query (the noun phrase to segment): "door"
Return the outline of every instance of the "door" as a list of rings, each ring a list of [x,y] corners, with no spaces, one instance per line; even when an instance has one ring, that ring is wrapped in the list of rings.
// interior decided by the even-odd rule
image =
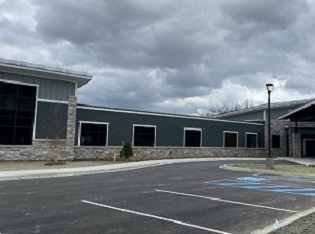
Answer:
[[[304,155],[302,156],[309,157],[315,157],[315,139],[304,139],[303,142],[303,149]]]

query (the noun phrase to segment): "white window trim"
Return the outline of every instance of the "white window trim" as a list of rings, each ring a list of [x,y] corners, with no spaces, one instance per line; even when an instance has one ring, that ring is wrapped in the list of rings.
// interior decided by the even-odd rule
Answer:
[[[227,147],[230,148],[238,148],[239,147],[239,143],[238,132],[236,131],[223,131],[223,147],[226,148],[225,143],[225,133],[235,133],[237,136],[237,143],[236,147]]]
[[[36,88],[36,97],[35,102],[34,119],[33,125],[32,140],[32,144],[33,146],[33,141],[36,140],[36,129],[37,117],[38,99],[38,95],[39,85],[37,84],[33,84],[17,81],[8,80],[0,79],[0,82],[11,84],[26,86],[31,86]]]
[[[69,101],[55,100],[48,99],[44,99],[38,98],[37,100],[41,102],[57,103],[65,104],[69,104]]]
[[[102,122],[86,121],[79,121],[78,134],[78,146],[81,146],[81,134],[82,124],[94,124],[103,125],[107,125],[106,140],[106,145],[102,146],[95,146],[98,147],[107,147],[108,145],[108,141],[109,127],[109,123],[107,122]],[[90,146],[85,146],[88,147]],[[85,147],[84,145],[83,147]]]
[[[258,133],[250,132],[245,132],[245,148],[247,148],[247,135],[256,135],[256,148],[258,148],[258,141],[259,143],[258,138]]]
[[[152,147],[150,146],[134,146],[134,137],[135,127],[146,127],[155,128],[155,132],[154,145],[153,147],[156,147],[156,135],[157,137],[156,130],[156,125],[147,125],[137,124],[133,124],[133,128],[132,141],[132,146],[135,147]]]
[[[185,145],[185,132],[188,131],[197,131],[201,132],[200,137],[200,146],[198,147],[202,147],[202,138],[203,140],[202,135],[202,128],[196,128],[188,127],[184,127],[184,131],[183,142],[183,147],[187,147]]]

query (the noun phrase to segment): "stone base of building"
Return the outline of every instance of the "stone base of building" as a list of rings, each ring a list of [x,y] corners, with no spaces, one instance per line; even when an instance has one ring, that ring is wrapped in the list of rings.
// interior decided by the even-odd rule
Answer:
[[[111,160],[114,158],[120,157],[120,152],[123,147],[94,147],[70,146],[66,140],[35,140],[32,146],[0,146],[0,161],[37,161],[60,160]],[[267,149],[263,148],[233,148],[211,147],[192,148],[176,147],[133,147],[134,157],[143,157],[145,156],[161,158],[178,157],[254,157],[266,157],[268,153]],[[272,156],[275,157],[283,156],[281,150],[272,150]]]
[[[134,147],[133,152],[135,157],[141,157],[145,156],[162,158],[175,157],[266,157],[268,151],[264,148],[255,149],[241,148],[228,148],[206,147],[199,148],[167,147]],[[75,147],[75,159],[110,159],[114,157],[119,157],[120,153],[121,147]]]
[[[35,140],[31,146],[15,146],[9,145],[0,147],[0,161],[38,161],[59,160],[72,160],[74,157],[74,150],[73,146],[70,146],[66,140]]]

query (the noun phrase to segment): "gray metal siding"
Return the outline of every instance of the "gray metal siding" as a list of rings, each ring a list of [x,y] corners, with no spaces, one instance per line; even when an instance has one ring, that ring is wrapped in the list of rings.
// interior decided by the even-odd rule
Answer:
[[[288,111],[293,111],[295,109],[299,107],[300,106],[298,106],[294,107],[277,109],[272,109],[271,112],[271,118],[272,120],[276,120],[281,116],[285,115],[286,114],[290,112]],[[265,112],[268,114],[268,111]],[[266,117],[267,119],[267,116]]]
[[[37,109],[36,132],[36,139],[66,139],[67,123],[68,109],[68,105],[66,104],[55,103],[43,102],[37,101]]]
[[[110,146],[121,146],[122,139],[132,141],[133,128],[133,124],[146,125],[156,125],[156,146],[167,146],[182,147],[184,138],[184,127],[197,128],[202,128],[202,147],[223,147],[223,131],[235,131],[239,132],[239,147],[245,147],[245,132],[253,132],[258,133],[259,144],[260,148],[264,146],[264,125],[253,125],[241,123],[237,123],[218,121],[201,120],[172,117],[157,116],[128,113],[122,113],[107,111],[77,109],[77,122],[82,121],[101,122],[105,122],[109,123],[108,144]],[[77,128],[76,135],[76,144],[78,138],[77,134],[78,130]]]
[[[7,80],[17,81],[20,82],[39,85],[38,96],[38,98],[43,99],[55,100],[64,101],[68,101],[68,97],[70,96],[74,96],[75,94],[75,84],[70,82],[59,80],[48,79],[44,78],[28,76],[17,74],[13,74],[4,72],[0,72],[0,79]]]
[[[249,113],[239,114],[241,115],[228,116],[220,118],[221,119],[236,121],[240,121],[253,120],[263,120],[264,116],[263,110],[259,110],[259,111]]]

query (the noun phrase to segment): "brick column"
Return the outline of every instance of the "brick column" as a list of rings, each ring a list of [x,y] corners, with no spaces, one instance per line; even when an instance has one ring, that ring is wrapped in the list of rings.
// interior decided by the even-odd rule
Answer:
[[[68,158],[70,157],[73,158],[74,156],[74,149],[75,139],[76,121],[76,111],[77,101],[77,97],[73,96],[69,96],[68,112],[67,127],[67,132],[66,136],[67,144],[67,151],[69,155]]]
[[[293,157],[297,158],[301,158],[301,134],[299,133],[292,133],[292,149]]]

